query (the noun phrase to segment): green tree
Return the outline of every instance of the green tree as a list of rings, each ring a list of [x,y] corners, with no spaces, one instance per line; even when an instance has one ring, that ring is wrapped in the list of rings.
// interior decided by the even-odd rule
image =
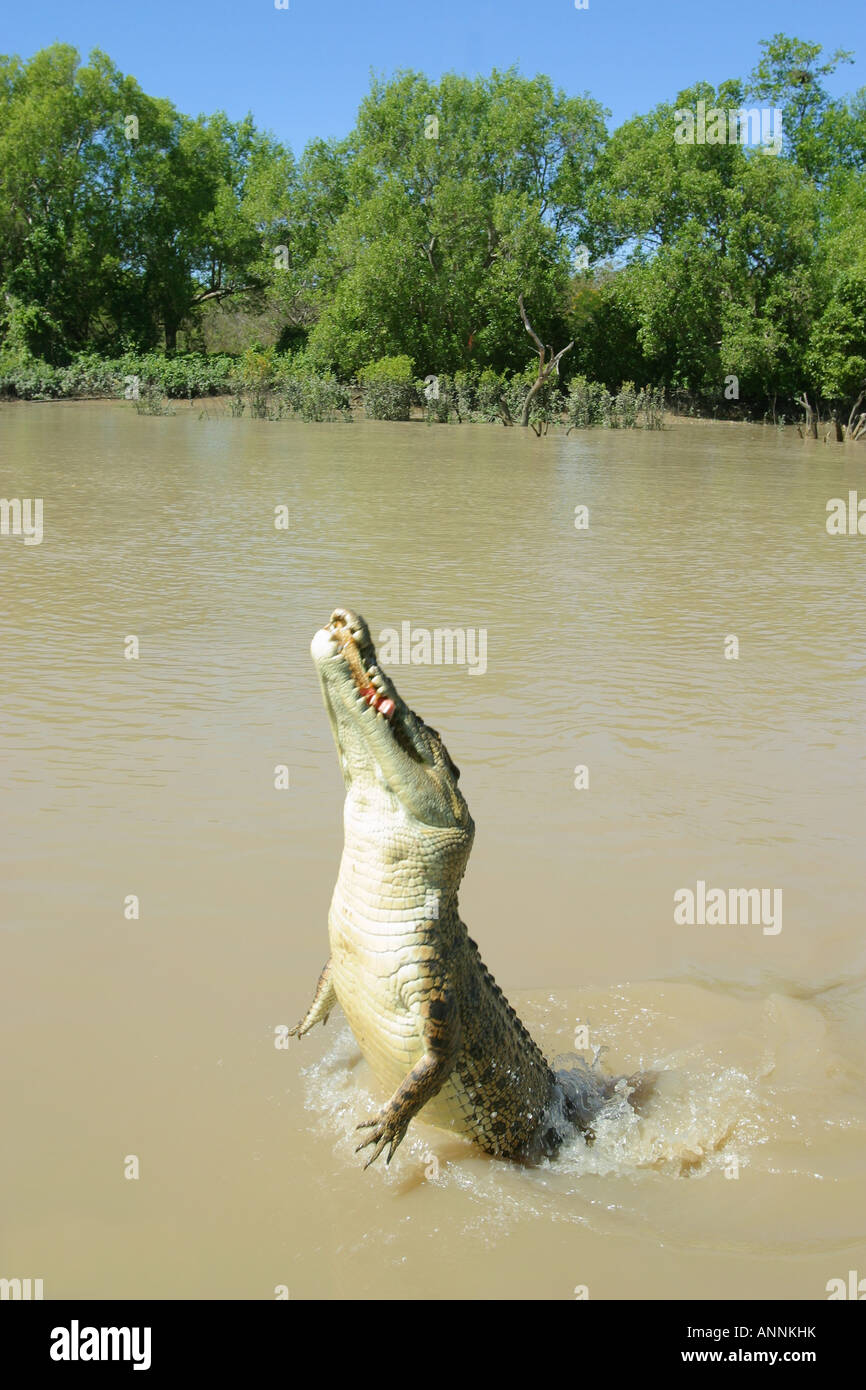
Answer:
[[[250,116],[234,124],[222,112],[208,118],[179,118],[168,132],[158,131],[137,150],[137,160],[121,199],[131,261],[139,268],[142,291],[157,323],[163,327],[167,350],[175,349],[178,329],[200,305],[256,292],[263,288],[262,194],[263,170],[282,155],[276,143],[256,131]]]
[[[840,126],[845,104],[832,101],[821,79],[832,74],[841,63],[852,63],[853,54],[839,48],[821,63],[822,45],[777,33],[772,39],[761,41],[762,57],[749,76],[746,87],[746,96],[768,103],[783,111],[784,151],[813,177],[820,178],[833,166],[835,152],[827,137],[835,127],[838,137],[844,138]]]
[[[169,102],[150,98],[97,50],[85,66],[70,45],[54,45],[23,64],[18,58],[0,58],[0,287],[7,340],[22,348],[57,362],[84,345],[104,349],[128,339],[149,347],[163,334],[167,349],[176,346],[178,327],[203,303],[261,291],[274,264],[264,265],[263,243],[273,212],[266,209],[267,193],[276,204],[281,180],[291,181],[291,159],[274,140],[257,132],[250,117],[231,123],[223,113],[192,119],[180,115]]]
[[[111,201],[115,167],[125,154],[124,115],[152,108],[134,81],[120,75],[105,55],[94,51],[88,66],[81,68],[76,51],[67,45],[54,45],[23,64],[19,58],[0,57],[0,291],[5,330],[16,346],[58,361],[78,344],[98,342],[105,328],[106,303],[122,304],[130,290],[120,230]]]
[[[806,383],[815,394],[829,403],[835,411],[846,411],[866,386],[866,176],[851,172],[845,180],[839,180],[825,200],[825,223],[821,240],[817,270],[822,311],[815,319],[811,329],[804,362]]]
[[[472,80],[448,74],[436,85],[417,73],[403,73],[388,83],[375,81],[360,110],[345,170],[345,209],[323,229],[323,242],[314,268],[321,314],[310,338],[310,351],[348,376],[365,362],[401,349],[422,369],[451,371],[475,363],[522,368],[528,357],[517,306],[521,291],[532,304],[534,321],[548,337],[562,331],[561,305],[568,278],[569,245],[584,232],[586,195],[595,159],[604,139],[603,113],[595,102],[555,92],[547,78],[524,79],[510,71]]]
[[[743,87],[731,81],[716,90],[702,83],[678,95],[676,108],[664,103],[648,115],[630,120],[612,136],[602,157],[591,203],[597,222],[597,241],[615,248],[624,264],[601,296],[631,323],[654,380],[687,389],[708,401],[721,400],[725,375],[736,374],[744,394],[755,400],[798,386],[799,366],[816,304],[812,265],[819,228],[819,201],[813,183],[798,166],[763,149],[749,149],[738,143],[681,145],[674,140],[675,109],[694,109],[700,99],[710,108],[737,109],[743,107]],[[629,363],[628,377],[638,376]]]

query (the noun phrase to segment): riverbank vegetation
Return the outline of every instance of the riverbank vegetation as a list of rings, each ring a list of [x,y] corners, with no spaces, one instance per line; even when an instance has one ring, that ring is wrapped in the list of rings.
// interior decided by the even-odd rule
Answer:
[[[84,64],[71,46],[56,45],[30,58],[0,57],[0,392],[21,399],[123,395],[145,410],[177,398],[228,396],[234,413],[347,419],[354,404],[376,419],[486,420],[545,429],[551,424],[656,427],[664,397],[695,413],[801,420],[815,434],[821,417],[834,423],[836,438],[866,433],[866,91],[832,99],[825,81],[850,55],[778,34],[764,43],[753,72],[715,87],[700,81],[610,133],[599,102],[509,70],[471,79],[451,74],[434,83],[413,71],[374,81],[345,140],[314,141],[298,155],[246,118],[182,115],[167,99],[151,97],[98,50]],[[678,142],[681,111],[773,108],[783,116],[778,151],[750,143]]]

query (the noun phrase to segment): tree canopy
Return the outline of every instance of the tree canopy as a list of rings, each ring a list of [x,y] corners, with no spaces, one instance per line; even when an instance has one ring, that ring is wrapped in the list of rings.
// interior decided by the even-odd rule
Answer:
[[[180,331],[194,336],[206,306],[218,304],[268,318],[280,343],[347,380],[376,358],[405,355],[419,372],[524,368],[534,355],[518,308],[521,298],[544,345],[576,344],[561,366],[616,387],[623,378],[684,389],[705,405],[721,399],[725,378],[736,375],[742,400],[758,406],[804,392],[840,409],[858,396],[866,376],[866,90],[834,100],[824,81],[852,55],[778,33],[764,42],[753,72],[713,87],[700,81],[609,133],[604,109],[588,94],[568,95],[541,75],[528,78],[511,69],[472,78],[448,73],[435,83],[413,70],[374,79],[345,140],[314,140],[297,156],[248,117],[184,116],[167,100],[150,97],[97,49],[84,64],[75,49],[59,43],[28,59],[0,57],[0,323],[6,350],[61,363],[83,350],[176,348]],[[698,109],[732,112],[763,105],[782,112],[784,135],[778,152],[736,138],[683,144],[674,138],[678,111]]]

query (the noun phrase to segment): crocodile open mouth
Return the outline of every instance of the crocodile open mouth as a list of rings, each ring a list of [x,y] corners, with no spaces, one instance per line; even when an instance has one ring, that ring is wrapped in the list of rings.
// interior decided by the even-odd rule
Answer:
[[[389,693],[389,683],[376,664],[374,648],[364,625],[352,614],[339,608],[333,612],[327,629],[337,642],[339,651],[347,663],[360,697],[390,723],[396,710],[396,703]]]
[[[351,678],[360,709],[370,708],[378,718],[388,725],[394,746],[400,749],[413,762],[431,765],[435,758],[429,746],[429,738],[439,739],[438,733],[427,726],[406,706],[389,677],[378,667],[375,648],[364,620],[350,610],[339,608],[333,612],[324,632],[337,649],[335,656],[342,659]]]
[[[388,788],[418,822],[471,833],[471,818],[457,785],[459,774],[438,733],[410,709],[387,674],[379,669],[375,647],[364,619],[350,609],[336,608],[327,624],[312,637],[311,648],[347,786],[368,783],[372,777]]]

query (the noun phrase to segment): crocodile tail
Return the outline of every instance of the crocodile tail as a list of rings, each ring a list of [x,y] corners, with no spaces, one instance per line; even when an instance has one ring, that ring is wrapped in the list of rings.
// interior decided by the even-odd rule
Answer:
[[[555,1059],[550,1097],[538,1132],[537,1143],[539,1154],[549,1158],[555,1157],[562,1145],[580,1133],[587,1144],[595,1139],[592,1127],[593,1120],[611,1094],[616,1078],[604,1077],[592,1069],[575,1053]]]

